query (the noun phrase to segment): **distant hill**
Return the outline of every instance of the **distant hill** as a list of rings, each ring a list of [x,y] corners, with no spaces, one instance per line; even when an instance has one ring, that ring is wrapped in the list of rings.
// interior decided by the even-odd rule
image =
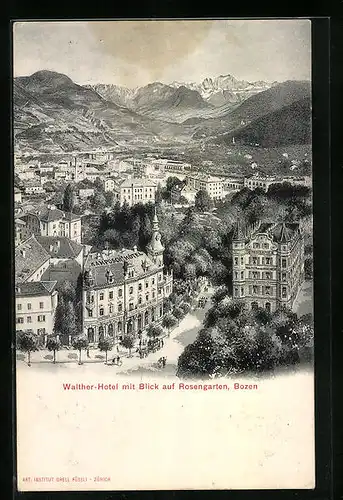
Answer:
[[[253,145],[257,144],[263,147],[277,147],[289,145],[309,144],[311,141],[311,101],[309,97],[299,100],[281,109],[267,114],[262,117],[252,121],[249,125],[236,129],[230,133],[219,136],[213,139],[213,142],[221,144],[227,144],[231,143],[234,136],[236,144],[248,144]]]
[[[159,82],[155,82],[135,89],[129,89],[114,85],[97,85],[87,86],[95,91],[104,98],[118,105],[127,107],[141,115],[160,120],[177,123],[182,122],[189,118],[200,116],[205,116],[205,111],[213,108],[213,106],[205,101],[197,91],[181,86],[176,88]]]
[[[198,123],[194,136],[195,139],[204,138],[230,132],[242,126],[246,126],[251,122],[260,118],[270,113],[281,109],[299,100],[311,97],[311,87],[310,82],[302,81],[288,81],[277,85],[250,97],[241,104],[230,110],[223,111],[220,116],[216,118],[206,119]]]
[[[173,140],[179,133],[183,134],[184,128],[173,124],[169,125],[138,114],[133,111],[105,100],[95,90],[75,84],[71,79],[64,75],[49,71],[40,71],[30,76],[16,78],[13,85],[15,149],[25,151],[36,150],[50,152],[56,152],[86,149],[107,144],[115,145],[129,141],[159,141],[167,138]]]

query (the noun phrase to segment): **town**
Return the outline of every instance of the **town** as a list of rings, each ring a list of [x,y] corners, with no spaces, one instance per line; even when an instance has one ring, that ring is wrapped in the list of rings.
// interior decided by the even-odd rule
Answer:
[[[158,213],[172,215],[174,223],[196,210],[199,216],[213,222],[220,219],[220,211],[244,191],[267,193],[279,186],[311,188],[310,175],[265,175],[252,164],[252,173],[248,175],[214,175],[186,162],[147,154],[144,158],[124,157],[114,151],[99,150],[74,154],[62,160],[49,158],[47,162],[16,156],[14,160],[15,264],[16,330],[34,334],[35,342],[32,352],[36,349],[54,351],[54,362],[57,351],[70,350],[73,346],[78,351],[86,350],[88,359],[91,351],[99,347],[106,353],[114,349],[116,354],[112,362],[120,367],[124,358],[133,351],[139,361],[159,351],[170,335],[171,329],[179,326],[179,322],[198,307],[209,309],[205,291],[219,289],[206,271],[197,273],[194,280],[174,275],[173,262],[166,264],[164,238],[161,233]],[[292,309],[305,279],[304,235],[300,224],[274,221],[267,223],[242,224],[233,217],[234,230],[231,243],[232,261],[229,288],[233,302],[244,303],[250,309],[263,308],[270,314],[283,307]],[[123,209],[134,209],[138,206],[146,207],[150,228],[149,241],[145,241],[145,247],[120,248],[108,239],[103,245],[94,244],[94,234],[103,218]],[[182,302],[171,303],[170,296],[177,296],[181,287]],[[163,367],[167,357],[160,357],[157,362]]]

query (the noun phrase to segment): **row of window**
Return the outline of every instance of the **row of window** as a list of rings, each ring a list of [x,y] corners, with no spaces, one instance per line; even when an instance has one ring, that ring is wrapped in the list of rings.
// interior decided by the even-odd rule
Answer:
[[[46,319],[45,315],[38,315],[38,322],[45,322],[46,320]],[[16,319],[16,323],[19,324],[23,324],[24,322],[24,317],[19,317]],[[26,322],[28,323],[32,323],[32,318],[31,316],[27,316],[26,318]]]
[[[264,295],[273,296],[275,292],[275,291],[274,287],[269,286],[251,285],[253,286],[249,286],[249,295]],[[236,297],[240,296],[244,296],[244,287],[239,288],[235,286],[234,291],[234,296]],[[283,298],[287,298],[287,287],[282,287],[281,290],[281,297]]]
[[[22,310],[22,305],[21,303],[17,303],[17,310],[20,311]],[[40,309],[44,309],[44,302],[39,302],[39,307]],[[32,305],[31,303],[27,303],[27,310],[31,310],[32,309]]]
[[[272,258],[270,257],[263,257],[265,256],[259,257],[255,256],[253,257],[249,256],[248,259],[248,264],[251,265],[272,265]],[[239,261],[238,257],[234,257],[234,264],[238,266]],[[244,257],[241,257],[240,262],[242,266],[244,263]],[[286,261],[286,258],[281,260]],[[285,267],[287,266],[282,266]]]
[[[118,313],[121,313],[123,310],[123,304],[118,302],[117,307]],[[110,314],[114,312],[114,306],[113,304],[109,304],[108,309]],[[99,315],[102,316],[104,315],[104,308],[102,305],[99,309]],[[129,311],[130,311],[134,310],[134,306],[135,307],[133,302],[129,302]],[[143,301],[141,295],[138,299],[138,305],[141,305]],[[146,294],[145,298],[147,302],[148,302],[150,298],[149,294]],[[93,317],[93,311],[89,309],[89,317]],[[156,298],[156,295],[154,291],[152,294],[152,299]],[[90,301],[92,303],[94,302],[94,298],[95,297],[91,296]],[[159,295],[163,294],[161,288],[158,292]]]
[[[248,278],[251,279],[271,279],[274,277],[273,276],[272,272],[248,271]],[[240,279],[243,280],[244,278],[244,271],[241,271],[240,274]],[[235,279],[238,280],[239,278],[239,274],[236,270],[235,272]],[[283,275],[285,274],[284,272]]]

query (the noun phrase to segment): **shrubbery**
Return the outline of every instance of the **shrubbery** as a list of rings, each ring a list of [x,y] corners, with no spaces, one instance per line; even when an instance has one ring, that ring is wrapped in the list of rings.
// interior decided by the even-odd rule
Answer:
[[[313,353],[313,325],[310,316],[299,318],[290,310],[277,311],[273,314],[269,314],[265,310],[247,311],[244,305],[240,303],[229,302],[224,298],[220,301],[218,292],[214,306],[208,311],[203,328],[194,342],[186,347],[178,361],[178,376],[182,378],[195,377],[207,377],[229,373],[260,372],[271,370],[279,366],[311,361]]]

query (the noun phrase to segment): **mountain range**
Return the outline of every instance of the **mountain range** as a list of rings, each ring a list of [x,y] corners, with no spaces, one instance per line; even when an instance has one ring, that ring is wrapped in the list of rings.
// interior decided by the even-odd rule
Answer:
[[[13,106],[15,149],[21,151],[35,151],[58,152],[88,149],[99,146],[134,143],[146,144],[171,142],[178,143],[201,140],[225,144],[233,136],[250,143],[252,137],[260,137],[255,141],[262,144],[264,133],[271,137],[274,119],[274,143],[288,141],[283,135],[287,134],[294,143],[308,141],[311,119],[310,103],[311,91],[309,82],[288,81],[280,84],[261,82],[242,82],[229,75],[212,79],[208,78],[198,85],[191,83],[179,84],[175,82],[169,85],[160,82],[156,82],[134,89],[104,84],[83,86],[75,83],[67,76],[59,73],[43,70],[26,77],[15,77],[13,84]],[[215,105],[213,101],[218,92],[225,96],[225,92],[245,95],[235,105],[228,99],[225,103]],[[299,112],[302,117],[299,123],[300,129],[294,134],[290,129],[293,120],[297,122]],[[288,124],[287,129],[277,126],[279,122]]]

